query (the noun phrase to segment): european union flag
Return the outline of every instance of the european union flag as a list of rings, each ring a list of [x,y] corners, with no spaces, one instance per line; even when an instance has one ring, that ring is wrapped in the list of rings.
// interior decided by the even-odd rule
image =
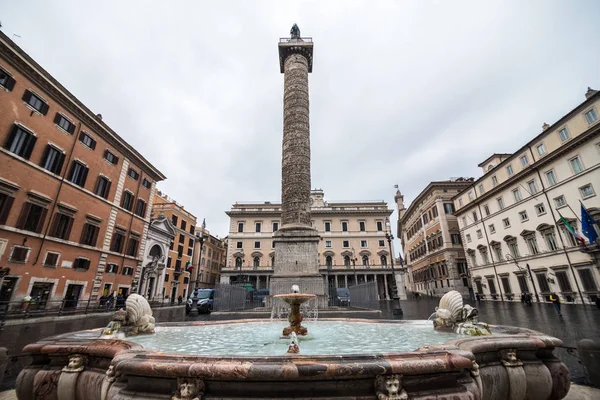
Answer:
[[[594,243],[598,238],[598,234],[594,226],[595,223],[594,220],[585,207],[581,203],[582,223],[582,232],[590,241],[590,243]]]

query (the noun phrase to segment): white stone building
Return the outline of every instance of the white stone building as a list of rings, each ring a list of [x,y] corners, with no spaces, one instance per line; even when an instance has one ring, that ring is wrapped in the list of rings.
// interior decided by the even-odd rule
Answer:
[[[453,198],[475,292],[487,300],[520,301],[521,293],[530,292],[534,301],[548,301],[549,294],[556,291],[566,303],[592,303],[596,298],[600,282],[599,243],[578,246],[561,221],[561,214],[576,230],[581,231],[581,201],[597,222],[600,218],[600,198],[597,194],[600,187],[600,93],[589,89],[585,100],[552,125],[544,124],[543,131],[512,154],[494,154],[479,165],[484,174]]]
[[[348,287],[358,283],[377,281],[380,299],[391,299],[392,275],[389,246],[385,235],[388,230],[386,223],[393,210],[388,208],[387,203],[383,201],[355,201],[333,202],[325,201],[323,190],[311,190],[311,212],[312,224],[318,231],[321,238],[318,248],[319,270],[330,293],[335,293],[336,288]],[[255,289],[269,289],[269,281],[276,263],[273,245],[273,235],[280,226],[281,204],[266,202],[241,202],[235,204],[226,212],[230,219],[230,228],[228,239],[226,267],[221,270],[221,283],[242,283],[251,285]],[[403,275],[398,268],[396,278],[400,299],[406,299]]]

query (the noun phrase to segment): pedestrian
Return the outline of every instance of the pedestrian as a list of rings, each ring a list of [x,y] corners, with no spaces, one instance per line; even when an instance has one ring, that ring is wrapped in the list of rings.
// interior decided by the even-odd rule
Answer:
[[[521,297],[521,302],[524,303],[525,301],[525,294],[522,294]]]
[[[182,295],[179,295],[178,298],[178,304],[181,305],[183,301],[183,299]]]
[[[476,300],[479,304],[480,300],[480,296],[479,293],[476,293]]]
[[[559,297],[555,292],[551,292],[553,293],[549,296],[550,301],[552,301],[557,312],[559,316],[562,316],[561,310],[561,306]]]

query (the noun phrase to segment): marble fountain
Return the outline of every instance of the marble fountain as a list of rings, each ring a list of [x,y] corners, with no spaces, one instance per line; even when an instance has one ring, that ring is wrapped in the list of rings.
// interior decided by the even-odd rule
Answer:
[[[178,400],[267,398],[324,399],[507,399],[561,399],[567,394],[570,384],[568,369],[552,353],[561,341],[542,333],[517,327],[491,326],[478,322],[476,310],[463,303],[458,292],[449,292],[441,301],[430,321],[336,319],[302,322],[299,304],[310,299],[311,295],[294,293],[279,296],[290,305],[289,324],[281,321],[257,320],[155,324],[144,298],[134,294],[127,299],[127,311],[118,311],[108,328],[69,333],[45,339],[25,347],[24,351],[32,357],[32,363],[21,372],[17,381],[18,399],[96,400],[115,399],[165,399]]]

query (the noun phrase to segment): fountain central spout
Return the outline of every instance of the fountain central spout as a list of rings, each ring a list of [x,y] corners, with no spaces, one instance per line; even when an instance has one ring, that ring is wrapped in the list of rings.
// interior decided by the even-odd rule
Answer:
[[[290,307],[290,311],[288,319],[290,326],[283,329],[283,335],[288,337],[292,332],[299,336],[305,336],[308,332],[306,328],[301,325],[303,318],[300,309],[300,305],[316,297],[316,294],[306,294],[298,293],[299,289],[298,285],[294,285],[291,290],[295,293],[276,295],[272,297],[279,298],[286,302]]]

